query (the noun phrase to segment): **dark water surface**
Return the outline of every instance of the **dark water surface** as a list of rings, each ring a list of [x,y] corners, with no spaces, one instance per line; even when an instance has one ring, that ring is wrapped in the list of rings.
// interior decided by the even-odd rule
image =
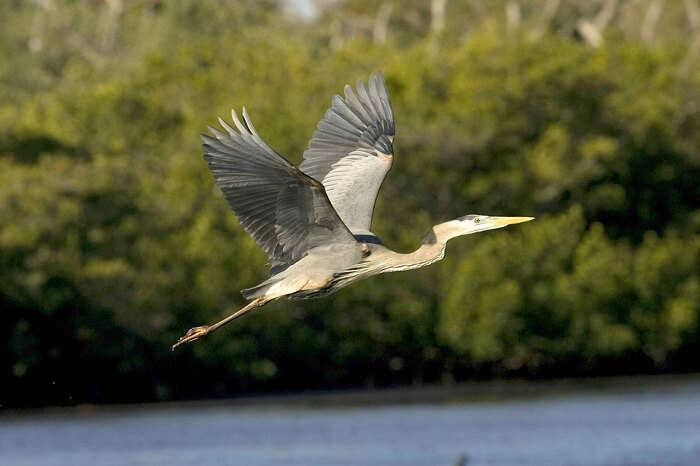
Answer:
[[[249,405],[233,403],[171,405],[115,410],[69,409],[23,415],[13,413],[0,416],[0,465],[68,465],[72,466],[123,465],[453,465],[464,459],[471,465],[700,465],[700,380],[696,377],[665,383],[648,383],[649,379],[633,380],[621,387],[573,389],[533,396],[532,389],[523,397],[439,403],[440,393],[433,391],[428,402],[392,405],[330,406],[311,396],[301,403],[297,400],[284,405],[277,399],[260,399]]]

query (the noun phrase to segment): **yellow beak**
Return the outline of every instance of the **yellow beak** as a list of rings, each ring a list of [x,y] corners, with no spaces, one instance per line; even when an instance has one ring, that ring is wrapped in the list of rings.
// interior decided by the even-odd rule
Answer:
[[[499,227],[514,224],[521,223],[533,220],[535,217],[489,217],[488,223],[495,227]]]

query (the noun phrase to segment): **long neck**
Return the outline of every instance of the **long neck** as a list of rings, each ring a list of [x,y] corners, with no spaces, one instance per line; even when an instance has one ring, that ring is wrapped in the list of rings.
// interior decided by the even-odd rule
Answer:
[[[442,238],[441,235],[436,235],[434,230],[431,230],[424,239],[420,247],[413,252],[407,254],[403,254],[392,252],[389,266],[382,271],[387,272],[409,270],[424,267],[440,260],[444,257],[447,240],[448,238]]]

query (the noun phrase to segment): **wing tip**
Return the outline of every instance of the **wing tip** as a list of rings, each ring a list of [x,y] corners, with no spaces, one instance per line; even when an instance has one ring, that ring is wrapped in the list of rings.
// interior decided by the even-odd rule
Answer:
[[[369,80],[371,81],[375,81],[379,84],[385,82],[384,76],[382,71],[380,70],[374,71],[376,72],[371,73]]]
[[[235,109],[231,108],[231,115],[233,122],[238,130],[241,134],[244,134],[248,132],[246,127],[243,124],[239,118],[239,117]]]

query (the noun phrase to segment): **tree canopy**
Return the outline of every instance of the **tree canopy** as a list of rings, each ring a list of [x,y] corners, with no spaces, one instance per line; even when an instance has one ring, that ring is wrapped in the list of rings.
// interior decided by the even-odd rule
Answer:
[[[228,396],[247,391],[448,382],[477,377],[574,375],[697,370],[700,330],[700,65],[693,41],[679,40],[678,29],[698,30],[680,3],[669,2],[652,34],[631,28],[627,3],[562,1],[550,18],[512,2],[462,2],[473,10],[463,11],[457,2],[432,2],[433,11],[416,1],[400,11],[390,2],[332,2],[309,21],[292,18],[274,2],[142,1],[4,2],[0,8],[2,62],[0,71],[0,405],[62,404]],[[185,329],[218,319],[244,303],[238,291],[266,278],[265,257],[236,221],[202,161],[199,134],[219,116],[245,104],[264,140],[296,164],[335,93],[381,69],[389,86],[397,122],[395,164],[379,194],[373,227],[390,248],[411,251],[432,224],[469,213],[536,216],[534,223],[451,241],[445,260],[424,270],[383,276],[356,284],[324,300],[275,303],[194,345],[172,354],[168,348]],[[615,9],[597,43],[579,36],[580,18],[593,18],[611,3]],[[580,7],[579,3],[598,3],[596,11]],[[447,12],[437,24],[441,3]]]

